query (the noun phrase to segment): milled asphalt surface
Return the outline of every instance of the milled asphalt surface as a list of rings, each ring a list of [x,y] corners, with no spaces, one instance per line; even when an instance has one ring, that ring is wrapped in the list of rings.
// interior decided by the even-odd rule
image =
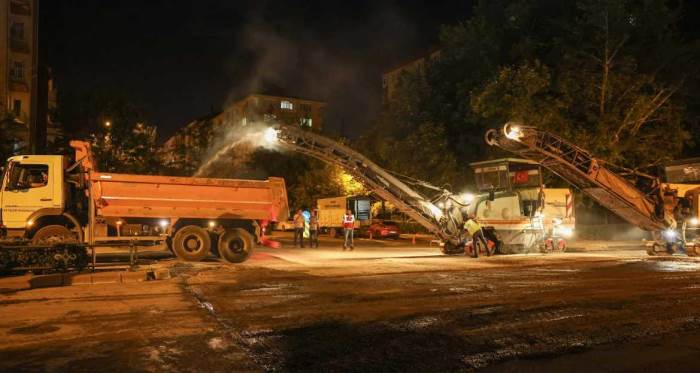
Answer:
[[[657,371],[699,371],[700,365],[700,259],[684,257],[650,257],[634,243],[589,244],[595,251],[567,253],[514,255],[476,258],[443,256],[426,242],[358,240],[355,252],[342,252],[339,240],[323,238],[321,248],[290,248],[289,234],[281,234],[282,249],[260,248],[248,262],[237,266],[217,262],[181,263],[171,259],[143,265],[141,269],[170,268],[172,278],[158,281],[91,284],[0,292],[0,371],[445,371],[491,370],[496,371],[622,371],[650,369]]]

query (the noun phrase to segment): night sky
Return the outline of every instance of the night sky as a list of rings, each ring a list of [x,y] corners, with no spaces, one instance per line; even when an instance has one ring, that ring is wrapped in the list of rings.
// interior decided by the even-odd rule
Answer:
[[[327,129],[351,136],[370,122],[381,101],[381,73],[402,62],[409,60],[436,45],[440,24],[457,22],[469,18],[472,1],[321,1],[121,0],[117,1],[71,0],[54,1],[42,0],[41,11],[48,13],[47,27],[50,64],[60,93],[76,93],[94,88],[127,94],[145,110],[151,123],[157,125],[161,140],[191,120],[221,109],[227,101],[241,97],[248,93],[281,93],[292,96],[324,100],[328,102],[326,121]]]

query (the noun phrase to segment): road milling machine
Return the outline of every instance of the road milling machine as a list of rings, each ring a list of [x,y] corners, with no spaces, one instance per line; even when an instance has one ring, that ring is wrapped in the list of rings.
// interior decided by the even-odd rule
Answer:
[[[268,129],[265,134],[266,141],[277,143],[284,148],[309,156],[339,167],[381,198],[395,205],[400,212],[408,216],[440,239],[442,252],[449,255],[464,253],[467,241],[463,229],[470,201],[468,196],[454,194],[446,188],[436,186],[429,183],[391,172],[380,167],[361,154],[342,144],[310,131],[295,127],[278,124]],[[484,227],[484,235],[491,244],[496,245],[496,251],[501,243],[492,227]],[[482,251],[487,251],[485,247],[476,247]]]
[[[509,122],[500,130],[493,129],[486,132],[485,140],[489,145],[499,147],[521,157],[538,163],[563,179],[606,208],[631,224],[651,232],[653,239],[647,246],[647,250],[650,255],[684,252],[693,256],[700,255],[700,245],[692,236],[697,230],[699,212],[698,199],[700,195],[700,185],[664,183],[657,177],[614,165],[596,157],[586,150],[556,135],[519,123]]]

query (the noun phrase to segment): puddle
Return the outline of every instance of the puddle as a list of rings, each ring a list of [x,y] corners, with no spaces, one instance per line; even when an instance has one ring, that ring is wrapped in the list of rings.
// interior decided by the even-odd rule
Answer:
[[[700,263],[694,262],[672,261],[659,261],[657,262],[653,262],[652,269],[661,272],[679,272],[700,271]]]

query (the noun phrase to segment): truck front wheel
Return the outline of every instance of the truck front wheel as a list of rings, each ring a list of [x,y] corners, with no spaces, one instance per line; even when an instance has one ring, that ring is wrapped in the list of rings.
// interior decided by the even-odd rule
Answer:
[[[243,262],[249,258],[252,252],[252,248],[253,242],[250,233],[240,228],[235,228],[226,231],[223,235],[220,236],[218,243],[218,249],[220,254],[223,259],[231,263],[239,263]]]
[[[211,247],[211,240],[207,231],[199,226],[189,225],[178,230],[172,240],[172,248],[175,255],[179,258],[186,261],[199,261],[203,259],[209,254]]]
[[[39,229],[34,235],[32,239],[32,245],[45,245],[50,246],[65,243],[73,243],[78,241],[74,233],[64,226],[60,225],[49,225]]]

